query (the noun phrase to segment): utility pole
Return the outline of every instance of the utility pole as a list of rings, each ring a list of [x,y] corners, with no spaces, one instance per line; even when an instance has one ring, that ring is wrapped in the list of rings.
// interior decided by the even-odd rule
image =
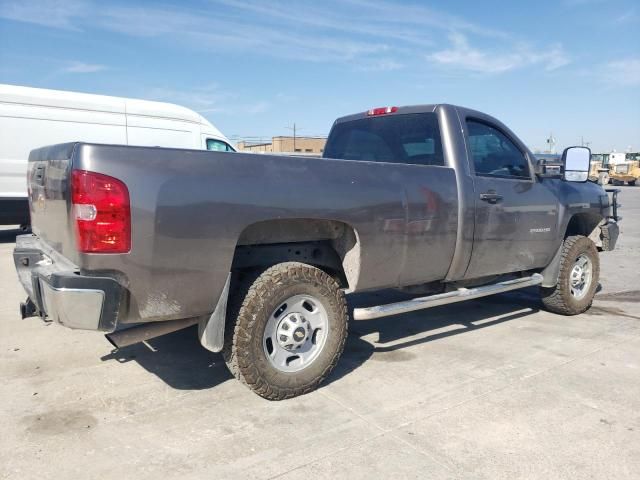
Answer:
[[[555,154],[555,150],[556,140],[552,132],[546,141],[548,145],[548,153],[553,154]]]
[[[296,142],[297,130],[298,130],[295,122],[294,122],[292,127],[287,126],[286,128],[293,131],[293,143],[294,153],[296,149]]]
[[[585,136],[581,136],[581,146],[586,147],[588,148],[591,143],[592,142],[585,142],[584,137]]]

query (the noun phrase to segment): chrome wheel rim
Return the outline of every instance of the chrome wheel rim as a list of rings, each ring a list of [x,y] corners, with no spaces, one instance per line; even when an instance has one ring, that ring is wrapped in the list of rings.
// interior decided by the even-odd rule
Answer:
[[[277,370],[289,373],[299,371],[307,367],[316,360],[325,345],[328,332],[328,316],[325,308],[318,299],[310,295],[295,295],[280,303],[268,319],[263,336],[263,350],[268,360]]]
[[[591,284],[592,274],[592,263],[588,256],[582,253],[576,260],[570,274],[570,286],[571,294],[574,298],[579,299],[583,298],[589,290]]]

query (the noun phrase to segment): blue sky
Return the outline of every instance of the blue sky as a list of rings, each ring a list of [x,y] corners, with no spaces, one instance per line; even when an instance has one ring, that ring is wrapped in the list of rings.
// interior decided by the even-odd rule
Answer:
[[[482,110],[506,122],[532,149],[544,148],[548,133],[553,132],[560,147],[588,140],[595,151],[640,149],[640,3],[631,0],[477,1],[403,2],[358,0],[292,1],[228,0],[156,1],[62,0],[56,1],[0,0],[0,83],[6,83],[168,101],[185,105],[202,113],[228,136],[266,136],[290,134],[286,127],[296,122],[302,135],[327,134],[334,118],[376,106],[448,102]]]

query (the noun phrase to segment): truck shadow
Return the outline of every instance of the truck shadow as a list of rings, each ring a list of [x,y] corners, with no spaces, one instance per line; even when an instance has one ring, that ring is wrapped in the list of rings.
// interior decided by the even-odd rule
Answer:
[[[342,358],[326,383],[331,383],[352,372],[374,355],[376,360],[387,361],[398,361],[411,358],[413,354],[401,351],[406,348],[446,338],[471,332],[528,316],[538,311],[540,307],[536,289],[507,293],[485,298],[377,320],[351,322],[349,336]],[[116,350],[102,357],[102,361],[136,362],[147,371],[155,375],[172,388],[182,390],[198,390],[212,388],[232,378],[220,354],[212,353],[201,347],[197,338],[197,327],[187,329],[153,339],[144,344],[139,344]],[[408,297],[396,292],[379,292],[381,293],[353,295],[348,300],[351,309],[360,305],[388,303]],[[377,341],[370,339],[377,334]]]
[[[350,332],[343,356],[327,383],[335,381],[354,370],[375,355],[375,360],[393,362],[409,360],[414,355],[402,350],[407,348],[454,336],[468,333],[532,315],[540,310],[541,304],[536,287],[525,289],[454,304],[442,306],[392,317],[363,321],[351,321]],[[397,292],[378,292],[371,294],[361,294],[350,299],[349,305],[351,309],[361,305],[382,304],[411,298]]]
[[[114,360],[123,363],[134,361],[150,373],[154,374],[172,388],[180,390],[199,390],[211,388],[232,378],[221,355],[208,351],[200,345],[197,335],[197,325],[189,328],[149,340],[145,343],[137,344],[115,350],[100,359],[104,361]]]

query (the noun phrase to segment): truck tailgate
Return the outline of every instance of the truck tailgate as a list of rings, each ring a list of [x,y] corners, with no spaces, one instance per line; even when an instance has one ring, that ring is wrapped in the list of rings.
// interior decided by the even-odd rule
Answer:
[[[71,207],[70,176],[73,153],[77,143],[68,143],[40,148],[32,151],[29,156],[28,179],[28,190],[32,230],[43,241],[53,249],[72,261],[77,260],[73,227],[71,219]]]

